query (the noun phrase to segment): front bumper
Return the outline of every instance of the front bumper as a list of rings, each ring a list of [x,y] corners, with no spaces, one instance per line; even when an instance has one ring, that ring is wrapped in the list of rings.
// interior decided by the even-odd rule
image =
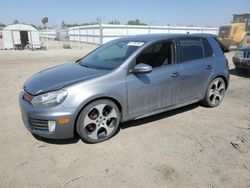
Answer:
[[[73,138],[74,136],[74,126],[75,120],[77,116],[76,108],[66,108],[62,105],[54,106],[56,107],[46,108],[37,108],[32,105],[32,104],[25,100],[20,96],[19,97],[19,103],[23,122],[26,128],[32,133],[39,136],[52,139],[60,139]],[[56,127],[54,131],[53,132],[49,132],[48,127],[48,121],[56,121]],[[69,118],[71,122],[67,123],[61,124],[57,122],[57,121],[62,118]]]
[[[250,69],[250,59],[246,59],[235,57],[233,57],[233,62],[236,68],[237,67],[246,69]]]

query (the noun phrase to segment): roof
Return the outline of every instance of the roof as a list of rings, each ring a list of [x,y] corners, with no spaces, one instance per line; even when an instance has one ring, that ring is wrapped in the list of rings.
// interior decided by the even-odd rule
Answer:
[[[147,34],[143,35],[137,35],[125,37],[126,38],[121,38],[121,40],[130,40],[141,41],[148,42],[155,41],[163,39],[170,39],[182,37],[205,37],[203,36],[207,37],[207,36],[209,37],[213,35],[210,34]]]
[[[37,31],[33,26],[26,24],[22,24],[18,23],[20,24],[14,24],[6,26],[3,30],[12,30],[27,31]]]

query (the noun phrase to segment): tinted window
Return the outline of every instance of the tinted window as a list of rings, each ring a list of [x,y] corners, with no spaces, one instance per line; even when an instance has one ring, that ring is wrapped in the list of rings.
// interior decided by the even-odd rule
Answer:
[[[153,44],[146,48],[136,59],[136,64],[143,63],[147,64],[153,67],[153,68],[161,66],[165,66],[172,63],[173,59],[173,43],[169,41],[165,41],[167,42],[162,42]]]
[[[192,39],[189,38],[185,39],[181,39],[179,40],[180,54],[180,62],[188,61],[192,60],[199,59],[203,58],[203,50],[201,40],[198,38],[194,38]]]
[[[213,55],[213,51],[209,43],[206,39],[202,39],[203,44],[204,52],[205,57],[212,57]]]

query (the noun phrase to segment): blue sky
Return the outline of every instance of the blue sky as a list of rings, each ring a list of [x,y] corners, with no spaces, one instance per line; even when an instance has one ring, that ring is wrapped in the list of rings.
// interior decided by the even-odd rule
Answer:
[[[0,23],[10,24],[16,19],[21,22],[41,25],[41,19],[46,15],[49,19],[49,26],[61,24],[63,20],[67,23],[72,23],[95,22],[97,17],[101,17],[103,23],[107,23],[112,20],[117,19],[123,24],[129,20],[137,18],[146,23],[152,23],[154,25],[180,24],[185,25],[208,26],[218,26],[224,24],[229,23],[232,18],[232,13],[250,13],[250,0],[171,0],[147,0],[141,1],[137,0],[57,0],[39,0],[0,0]]]

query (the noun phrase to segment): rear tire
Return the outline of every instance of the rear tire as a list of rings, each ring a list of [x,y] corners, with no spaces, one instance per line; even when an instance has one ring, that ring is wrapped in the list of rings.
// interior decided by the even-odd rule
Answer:
[[[120,114],[119,108],[117,106],[113,101],[105,99],[101,99],[90,103],[81,112],[77,121],[76,130],[77,132],[84,142],[89,143],[98,143],[107,140],[116,134],[119,129],[120,119],[121,115]]]
[[[207,107],[211,107],[211,108],[219,106],[223,99],[225,94],[226,88],[225,82],[221,77],[217,77],[219,78],[216,78],[212,81],[211,82],[208,87],[205,95],[204,99],[201,101],[203,105]]]

